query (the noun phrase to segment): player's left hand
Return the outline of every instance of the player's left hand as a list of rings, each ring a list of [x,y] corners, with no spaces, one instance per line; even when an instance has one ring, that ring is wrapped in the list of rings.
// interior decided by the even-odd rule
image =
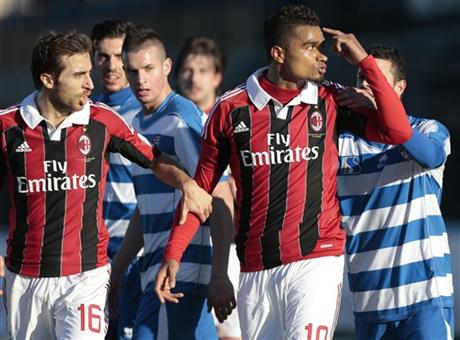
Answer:
[[[208,308],[208,312],[211,312],[212,308],[214,308],[215,314],[219,322],[222,323],[231,314],[232,310],[236,307],[236,303],[233,286],[228,276],[216,278],[212,276],[208,286],[208,297],[207,302]]]
[[[198,217],[202,223],[206,221],[210,215],[212,211],[212,197],[193,180],[188,180],[183,186],[183,198],[181,201],[181,213],[180,217],[179,224],[185,223],[188,211],[189,212],[193,213]]]
[[[371,91],[366,89],[362,89],[351,87],[349,87],[338,91],[338,93],[335,97],[336,102],[341,106],[356,110],[362,108],[374,110],[377,108],[376,104],[375,99]]]
[[[334,52],[342,56],[349,62],[354,65],[358,65],[362,60],[368,56],[368,54],[362,46],[354,35],[350,33],[348,34],[344,33],[339,30],[324,27],[323,31],[331,35],[333,40],[332,48]]]
[[[179,303],[179,299],[185,295],[182,293],[175,293],[171,292],[171,289],[175,288],[176,280],[176,275],[179,270],[179,265],[177,261],[173,260],[168,261],[163,263],[157,274],[155,282],[155,291],[161,303],[165,303],[166,301],[175,303]]]

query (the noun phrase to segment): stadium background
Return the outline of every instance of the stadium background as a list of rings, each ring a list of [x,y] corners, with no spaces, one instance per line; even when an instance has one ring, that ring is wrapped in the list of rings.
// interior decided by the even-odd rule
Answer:
[[[104,18],[121,18],[152,27],[164,38],[169,54],[174,60],[185,38],[192,35],[203,34],[216,39],[226,49],[228,62],[223,88],[228,89],[242,82],[255,69],[266,63],[262,34],[263,21],[272,12],[288,1],[274,0],[203,0],[197,1],[173,0],[0,0],[0,107],[4,108],[16,103],[34,89],[29,71],[31,51],[39,33],[49,29],[62,30],[76,29],[83,32],[89,33],[93,24]],[[364,46],[377,43],[396,46],[408,60],[408,87],[404,99],[406,109],[410,114],[435,118],[447,126],[451,134],[452,153],[448,161],[444,178],[443,213],[447,221],[454,271],[457,316],[460,312],[460,212],[458,199],[460,163],[460,116],[459,112],[460,72],[460,0],[313,0],[304,2],[318,12],[324,26],[355,33]],[[345,84],[354,84],[356,69],[328,51],[328,79]],[[336,339],[347,339],[353,332],[353,320],[348,288],[345,287]],[[0,198],[0,224],[4,226],[7,222],[8,203],[3,188]],[[4,338],[4,313],[0,302],[0,339]],[[6,226],[0,233],[0,251],[4,251]],[[456,334],[460,337],[460,322],[456,322]]]

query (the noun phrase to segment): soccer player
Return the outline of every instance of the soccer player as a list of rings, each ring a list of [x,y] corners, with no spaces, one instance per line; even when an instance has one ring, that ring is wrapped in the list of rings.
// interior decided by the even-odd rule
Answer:
[[[0,112],[0,178],[6,178],[11,201],[10,221],[6,265],[6,300],[9,336],[14,339],[104,339],[106,325],[104,313],[109,282],[110,268],[107,259],[108,233],[102,217],[102,203],[105,187],[109,152],[119,152],[132,161],[153,170],[157,176],[183,190],[186,198],[184,208],[194,210],[204,221],[211,211],[211,197],[155,147],[142,139],[120,116],[103,104],[93,104],[88,99],[93,89],[91,77],[91,41],[88,36],[75,32],[63,33],[49,32],[40,38],[32,53],[32,76],[36,90],[18,105]]]
[[[194,36],[186,40],[179,54],[176,66],[176,78],[180,93],[191,100],[202,109],[207,117],[216,100],[223,77],[225,65],[225,54],[215,40],[203,36]],[[216,293],[218,299],[223,286],[231,285],[237,288],[239,269],[234,243],[228,248],[233,237],[233,221],[234,201],[232,187],[229,183],[234,180],[229,176],[229,181],[220,182],[213,191],[213,213],[210,220],[213,249],[213,261],[211,278],[208,291],[208,302],[209,308],[219,305],[220,301],[215,301]],[[217,324],[219,339],[224,340],[237,340],[241,338],[241,332],[237,313],[226,314],[221,317],[219,308],[215,308],[214,314],[221,323]]]
[[[246,83],[222,96],[211,113],[202,139],[203,147],[195,178],[207,191],[211,191],[225,167],[229,163],[237,185],[237,251],[241,266],[238,294],[238,313],[244,339],[279,339],[332,338],[339,308],[343,270],[344,233],[340,226],[339,204],[336,195],[336,177],[338,165],[337,129],[351,128],[362,136],[378,141],[402,144],[410,138],[411,132],[402,104],[379,70],[373,57],[368,55],[353,35],[326,28],[322,29],[333,36],[333,49],[353,64],[360,66],[363,76],[375,91],[378,110],[364,114],[337,112],[337,104],[333,97],[338,87],[328,82],[321,86],[326,70],[327,57],[322,53],[324,38],[317,15],[304,5],[286,5],[266,21],[264,30],[268,67],[257,71],[249,77]],[[165,251],[164,262],[157,275],[156,290],[161,300],[178,302],[181,290],[171,291],[176,286],[175,277],[184,248],[195,233],[199,221],[190,214],[185,224],[174,228]],[[229,302],[227,311],[233,307]]]
[[[344,132],[339,137],[339,151],[338,192],[345,230],[347,235],[346,249],[348,261],[349,283],[352,294],[357,339],[453,339],[454,326],[452,269],[447,235],[439,204],[441,197],[444,166],[450,151],[449,133],[445,127],[435,120],[409,116],[413,136],[406,142],[396,145],[369,142],[352,133]],[[398,96],[402,96],[406,88],[406,63],[398,51],[391,47],[375,46],[367,49]],[[353,89],[347,89],[338,98],[342,104],[354,107],[361,104],[361,100],[355,97]],[[359,71],[356,91],[366,94],[375,103],[375,95],[367,82]]]
[[[154,291],[154,279],[160,265],[173,222],[174,212],[181,196],[172,186],[165,186],[154,175],[137,166],[133,166],[133,180],[138,202],[138,213],[136,213],[113,263],[112,281],[117,281],[132,257],[144,246],[144,252],[140,261],[141,282],[143,294],[134,324],[133,339],[160,339],[164,338],[177,339],[217,339],[216,328],[211,314],[206,312],[206,294],[211,272],[211,253],[210,228],[207,223],[201,225],[199,233],[185,252],[184,265],[178,276],[178,283],[185,294],[183,305],[161,304]],[[162,151],[174,156],[174,158],[189,174],[193,176],[198,161],[200,148],[200,136],[203,124],[203,112],[190,101],[174,92],[169,85],[168,78],[172,65],[171,59],[167,55],[164,43],[152,29],[141,27],[132,27],[127,33],[123,44],[122,55],[125,69],[131,88],[142,105],[142,111],[133,119],[133,127],[152,142]]]
[[[93,43],[94,65],[102,85],[102,92],[92,97],[93,101],[103,102],[115,110],[130,124],[135,114],[140,111],[141,106],[129,86],[123,67],[121,56],[122,45],[127,29],[132,25],[126,21],[115,19],[107,19],[96,24],[91,30],[91,39]],[[103,216],[110,236],[108,247],[108,257],[112,260],[121,243],[131,218],[137,206],[137,202],[132,181],[130,161],[117,153],[111,153],[109,160],[110,167],[107,177],[107,182],[104,200]],[[122,285],[119,290],[119,308],[118,319],[111,315],[106,339],[130,338],[134,320],[141,294],[140,279],[137,260],[135,259],[128,269],[123,278]]]

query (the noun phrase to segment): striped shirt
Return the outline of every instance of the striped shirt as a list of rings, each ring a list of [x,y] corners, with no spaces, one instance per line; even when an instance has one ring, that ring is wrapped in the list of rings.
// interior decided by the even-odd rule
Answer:
[[[416,311],[427,306],[438,305],[442,307],[453,307],[453,291],[451,261],[446,230],[439,206],[441,195],[444,164],[434,169],[425,168],[414,160],[402,146],[389,145],[369,142],[352,134],[345,133],[340,135],[339,144],[338,194],[343,215],[343,223],[347,236],[346,249],[348,260],[349,280],[356,320],[391,321],[406,318]],[[409,117],[412,128],[427,136],[431,141],[444,147],[446,158],[450,151],[449,133],[438,121]]]
[[[243,272],[258,271],[305,259],[343,254],[345,235],[340,226],[340,214],[336,196],[337,152],[337,128],[355,122],[362,134],[377,139],[394,138],[393,134],[397,129],[405,142],[410,135],[410,127],[405,120],[405,112],[399,100],[377,67],[373,58],[368,56],[361,64],[363,74],[377,90],[378,95],[386,99],[385,105],[367,119],[362,115],[349,113],[345,118],[340,114],[334,98],[337,88],[336,84],[328,82],[320,86],[308,81],[298,95],[285,105],[269,95],[259,84],[259,78],[265,70],[259,70],[249,77],[245,84],[225,94],[219,99],[206,124],[203,136],[203,149],[195,177],[198,184],[207,190],[212,191],[223,171],[229,163],[237,186],[237,202],[235,215],[237,252]],[[183,248],[193,234],[197,219],[191,213],[183,226],[175,227],[164,258],[180,259]],[[396,119],[386,130],[378,125],[387,118]]]
[[[108,234],[102,218],[102,199],[105,191],[106,175],[108,170],[107,155],[111,152],[119,152],[133,161],[145,167],[150,167],[159,151],[140,138],[124,120],[108,107],[102,104],[87,103],[82,110],[70,114],[56,129],[39,114],[35,101],[38,92],[34,92],[19,105],[2,112],[0,116],[0,178],[6,178],[11,203],[8,244],[6,263],[9,270],[18,274],[35,277],[54,277],[75,274],[102,266],[107,263],[107,250]]]
[[[137,206],[137,201],[132,182],[131,167],[131,161],[124,157],[118,153],[111,153],[109,160],[110,168],[107,177],[107,181],[106,190],[104,198],[103,217],[109,232],[110,237],[108,249],[108,255],[112,259],[121,244],[131,218]],[[137,113],[141,110],[141,106],[130,88],[127,87],[115,93],[104,93],[94,97],[93,100],[102,102],[114,109],[130,124]]]
[[[141,112],[134,118],[133,123],[134,128],[162,151],[173,157],[178,164],[192,177],[194,174],[200,151],[200,138],[203,122],[203,113],[190,101],[172,91],[154,112],[147,115]],[[163,251],[169,236],[176,207],[181,198],[181,192],[163,183],[150,172],[133,165],[133,178],[143,230],[144,244],[144,253],[140,260],[142,290],[145,289],[148,283],[153,282],[163,257]],[[191,292],[205,296],[211,270],[211,254],[210,231],[209,224],[201,226],[199,231],[184,255],[184,260],[177,275],[177,287],[184,291]]]

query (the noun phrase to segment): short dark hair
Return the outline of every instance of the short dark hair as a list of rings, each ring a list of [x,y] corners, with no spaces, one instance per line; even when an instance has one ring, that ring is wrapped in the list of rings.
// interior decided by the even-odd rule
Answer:
[[[395,81],[406,80],[407,74],[407,65],[404,57],[400,54],[398,50],[392,47],[385,46],[379,45],[373,45],[367,49],[367,53],[371,55],[375,58],[386,60],[391,62],[392,66],[393,74]]]
[[[264,26],[264,35],[265,47],[268,58],[270,61],[271,52],[271,48],[277,45],[282,47],[286,46],[293,29],[297,26],[301,25],[316,26],[320,26],[320,20],[317,14],[307,6],[296,4],[290,4],[282,7],[265,21]]]
[[[74,31],[71,31],[64,33],[52,31],[48,31],[39,37],[37,44],[34,48],[32,53],[31,68],[32,76],[35,88],[39,91],[42,87],[42,83],[39,77],[44,73],[50,73],[54,78],[58,77],[64,68],[61,57],[87,53],[91,56],[91,39],[85,34]]]
[[[102,21],[101,21],[94,25],[91,32],[91,39],[93,43],[93,48],[96,48],[97,44],[104,39],[108,38],[112,39],[113,38],[123,38],[125,35],[129,27],[133,26],[131,23],[120,19],[107,19]]]
[[[186,59],[190,55],[202,55],[211,57],[214,63],[214,66],[217,73],[224,73],[225,68],[226,64],[226,58],[225,54],[223,50],[216,41],[210,38],[203,36],[193,36],[186,39],[182,47],[177,60],[175,71],[176,77],[177,77]]]
[[[122,51],[124,53],[135,51],[142,47],[145,43],[150,43],[160,48],[164,53],[165,57],[167,56],[166,49],[164,43],[158,33],[152,29],[142,26],[136,25],[132,25],[127,31],[123,44]]]

